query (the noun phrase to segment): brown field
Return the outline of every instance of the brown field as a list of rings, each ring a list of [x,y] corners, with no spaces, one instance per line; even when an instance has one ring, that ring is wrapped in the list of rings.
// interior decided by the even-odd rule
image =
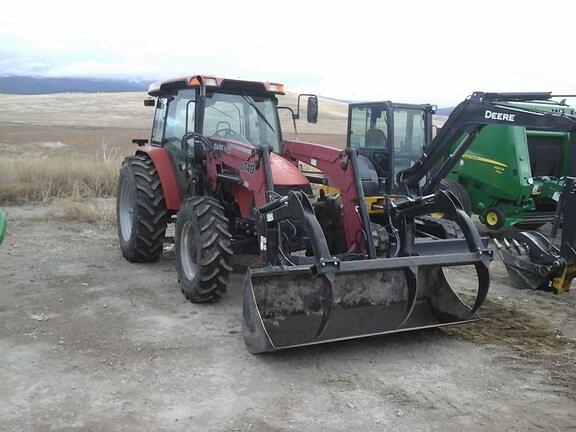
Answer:
[[[63,94],[30,96],[10,95],[0,95],[0,203],[12,203],[58,199],[78,200],[84,198],[107,197],[114,196],[116,176],[121,160],[135,151],[135,145],[131,143],[132,138],[147,138],[154,108],[142,106],[146,95],[138,93],[117,93],[113,94]],[[302,121],[298,122],[300,139],[341,147],[345,146],[345,136],[347,108],[345,104],[328,100],[321,100],[321,114],[317,125],[310,125]],[[294,138],[292,123],[287,115],[281,114],[282,125],[287,138]],[[281,98],[281,105],[294,106],[296,102],[295,95],[289,94]]]

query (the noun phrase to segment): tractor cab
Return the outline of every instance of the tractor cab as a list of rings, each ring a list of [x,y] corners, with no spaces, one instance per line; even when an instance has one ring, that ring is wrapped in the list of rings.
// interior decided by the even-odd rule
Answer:
[[[219,145],[250,153],[253,148],[268,148],[273,153],[280,153],[282,136],[278,110],[282,108],[290,110],[294,121],[299,118],[300,96],[298,100],[298,108],[296,112],[287,107],[279,107],[277,95],[284,95],[284,85],[276,83],[248,81],[208,77],[198,75],[151,84],[148,94],[157,98],[155,102],[151,98],[144,103],[156,106],[150,142],[151,146],[163,147],[169,154],[181,190],[188,182],[185,166],[194,152],[190,147],[194,145],[192,139],[183,144],[183,136],[192,133],[204,137]],[[315,123],[317,116],[317,98],[313,95],[301,95],[309,97],[307,121]],[[296,184],[307,183],[301,174],[281,178],[281,183]],[[237,175],[238,171],[223,164],[220,175]],[[280,160],[275,154],[272,163]]]
[[[349,105],[347,137],[347,147],[356,148],[359,155],[363,183],[366,195],[371,196],[396,192],[398,185],[397,177],[399,172],[411,166],[421,155],[432,139],[432,116],[434,112],[434,106],[427,104],[419,105],[388,102],[380,102],[356,103]]]
[[[179,150],[182,137],[188,132],[195,132],[209,138],[218,138],[258,146],[269,146],[274,152],[279,153],[282,139],[278,109],[287,107],[278,107],[277,95],[284,95],[284,85],[276,83],[247,81],[197,76],[155,83],[150,86],[149,95],[157,98],[151,141],[152,145],[161,145]],[[308,122],[316,123],[317,114],[317,98],[312,95],[302,95],[310,97],[316,108],[314,113],[310,112],[309,102]],[[299,115],[299,110],[292,115],[297,119]]]
[[[150,86],[149,95],[157,98],[155,115],[151,138],[151,144],[165,147],[175,153],[180,153],[182,136],[190,132],[195,132],[210,138],[219,138],[249,144],[256,146],[261,145],[270,146],[275,152],[279,150],[281,135],[280,125],[277,110],[277,94],[284,94],[284,87],[280,84],[234,80],[197,76],[155,83]]]

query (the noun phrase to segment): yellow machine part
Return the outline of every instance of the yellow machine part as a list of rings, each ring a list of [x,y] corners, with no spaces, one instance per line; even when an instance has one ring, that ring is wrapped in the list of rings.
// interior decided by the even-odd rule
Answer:
[[[369,214],[383,214],[386,203],[388,198],[384,196],[368,196],[370,197],[365,197],[365,201]],[[332,195],[337,194],[340,192],[337,188],[327,185],[321,185],[320,188],[326,195]]]
[[[337,194],[340,192],[339,189],[328,185],[321,185],[320,188],[326,195],[332,195]]]
[[[569,291],[571,287],[574,277],[576,277],[576,266],[568,266],[560,277],[554,278],[552,282],[552,290],[554,294],[560,294]]]

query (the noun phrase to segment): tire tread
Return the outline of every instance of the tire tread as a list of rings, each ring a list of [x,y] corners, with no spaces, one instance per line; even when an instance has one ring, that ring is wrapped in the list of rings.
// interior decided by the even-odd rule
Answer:
[[[232,269],[230,263],[232,252],[229,246],[231,237],[228,228],[228,220],[224,215],[223,208],[215,198],[207,196],[196,196],[187,199],[182,205],[180,216],[183,207],[187,207],[185,213],[192,216],[192,222],[196,227],[196,232],[200,234],[196,240],[200,242],[199,272],[193,284],[189,283],[183,284],[182,277],[179,273],[182,290],[187,299],[194,303],[213,302],[219,300],[225,295],[228,276]],[[177,224],[177,231],[176,242],[180,241],[178,234],[181,230],[180,225],[185,222],[178,219]],[[177,243],[176,250],[180,249]]]
[[[169,221],[170,215],[166,207],[164,194],[157,171],[152,161],[148,156],[138,155],[125,158],[122,168],[130,171],[136,184],[136,193],[134,209],[136,213],[136,218],[133,229],[136,236],[133,247],[127,253],[123,251],[124,255],[129,261],[141,263],[155,261],[162,255],[166,228]]]

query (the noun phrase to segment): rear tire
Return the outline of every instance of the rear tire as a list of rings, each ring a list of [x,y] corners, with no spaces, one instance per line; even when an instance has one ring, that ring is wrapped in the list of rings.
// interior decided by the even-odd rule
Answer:
[[[175,247],[177,272],[182,291],[186,298],[193,303],[202,303],[220,300],[225,293],[229,274],[232,270],[230,263],[232,252],[230,248],[230,242],[231,236],[228,231],[228,220],[224,215],[224,209],[215,198],[203,196],[197,196],[188,199],[182,203],[178,215],[175,232]]]
[[[123,163],[119,174],[117,192],[117,222],[119,242],[123,255],[131,262],[148,262],[157,260],[162,254],[166,228],[169,217],[165,202],[163,190],[156,170],[151,159],[146,156],[140,155],[126,158]]]
[[[449,180],[442,179],[439,186],[440,190],[449,191],[453,193],[457,197],[461,204],[465,212],[470,216],[472,213],[472,203],[467,191],[463,185],[457,182]]]

